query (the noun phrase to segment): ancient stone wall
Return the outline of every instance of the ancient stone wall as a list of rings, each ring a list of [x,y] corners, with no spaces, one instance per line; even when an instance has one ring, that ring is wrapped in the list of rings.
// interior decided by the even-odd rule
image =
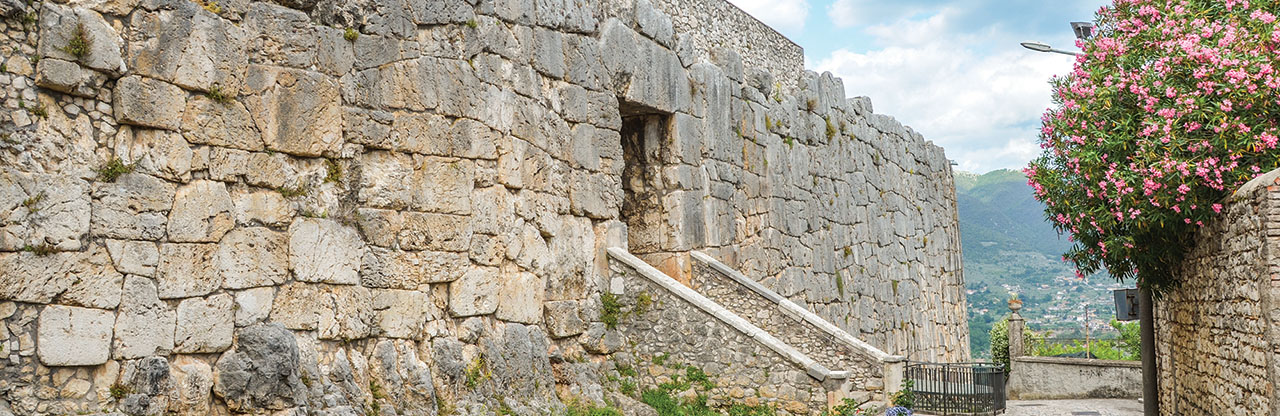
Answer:
[[[733,48],[717,48],[713,35],[679,32],[684,25],[650,3],[543,0],[307,0],[200,2],[185,0],[111,0],[88,2],[3,2],[0,135],[0,351],[0,407],[21,414],[66,414],[112,409],[132,414],[220,414],[269,410],[480,414],[507,407],[522,415],[562,406],[574,397],[601,402],[599,344],[618,334],[599,325],[608,247],[650,243],[644,258],[687,280],[690,250],[703,249],[881,349],[915,359],[964,359],[969,352],[951,170],[941,150],[886,116],[873,114],[866,99],[846,100],[839,79],[810,72],[777,74],[776,80],[797,79],[795,91],[780,91],[766,69],[792,58],[744,58]]]
[[[1197,233],[1195,246],[1178,270],[1181,285],[1157,301],[1155,311],[1161,412],[1169,414],[1204,415],[1280,415],[1275,382],[1280,372],[1280,346],[1275,341],[1280,333],[1280,308],[1275,303],[1280,294],[1280,221],[1280,171],[1273,171],[1243,186],[1226,203],[1222,215]]]

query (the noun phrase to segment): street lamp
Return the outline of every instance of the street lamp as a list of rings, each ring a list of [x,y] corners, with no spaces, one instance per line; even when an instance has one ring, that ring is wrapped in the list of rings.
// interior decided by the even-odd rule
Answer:
[[[1024,47],[1031,50],[1039,52],[1049,52],[1075,56],[1083,55],[1082,54],[1053,48],[1049,45],[1042,42],[1029,41],[1019,43]]]
[[[1039,52],[1049,52],[1075,56],[1083,55],[1080,53],[1056,49],[1045,43],[1034,41],[1021,42],[1022,46],[1028,49]],[[1077,39],[1086,40],[1093,36],[1094,25],[1089,22],[1069,22]]]

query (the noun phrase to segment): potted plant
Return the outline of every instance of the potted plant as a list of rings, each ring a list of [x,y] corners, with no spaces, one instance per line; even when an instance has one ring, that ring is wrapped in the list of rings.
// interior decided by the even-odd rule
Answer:
[[[1023,304],[1022,300],[1018,298],[1018,294],[1014,293],[1008,302],[1008,307],[1009,305],[1010,310],[1016,313],[1021,309]]]

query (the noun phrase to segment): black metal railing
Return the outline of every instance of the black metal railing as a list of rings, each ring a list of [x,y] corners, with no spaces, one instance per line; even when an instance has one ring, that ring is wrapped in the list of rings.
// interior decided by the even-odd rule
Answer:
[[[906,368],[905,378],[911,381],[914,395],[914,406],[916,411],[943,416],[962,415],[995,415],[1005,412],[1005,371],[1002,365],[987,363],[939,363],[909,362]]]

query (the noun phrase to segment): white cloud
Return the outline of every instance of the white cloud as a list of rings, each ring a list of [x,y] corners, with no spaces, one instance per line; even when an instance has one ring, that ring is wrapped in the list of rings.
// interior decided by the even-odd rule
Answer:
[[[945,148],[949,157],[957,161],[960,169],[981,172],[1001,168],[1019,168],[1040,152],[1036,143],[1040,114],[1051,104],[1048,80],[1052,75],[1069,73],[1072,63],[1071,57],[1022,50],[1013,35],[996,31],[961,35],[948,30],[951,12],[945,11],[931,17],[870,27],[866,31],[887,47],[862,53],[841,49],[815,62],[819,71],[829,71],[843,78],[849,96],[870,96],[877,112],[891,115],[920,132],[928,139]],[[977,50],[986,48],[996,51],[985,54]]]
[[[732,3],[773,28],[785,33],[797,34],[803,30],[808,15],[809,5],[807,0],[728,0]]]

